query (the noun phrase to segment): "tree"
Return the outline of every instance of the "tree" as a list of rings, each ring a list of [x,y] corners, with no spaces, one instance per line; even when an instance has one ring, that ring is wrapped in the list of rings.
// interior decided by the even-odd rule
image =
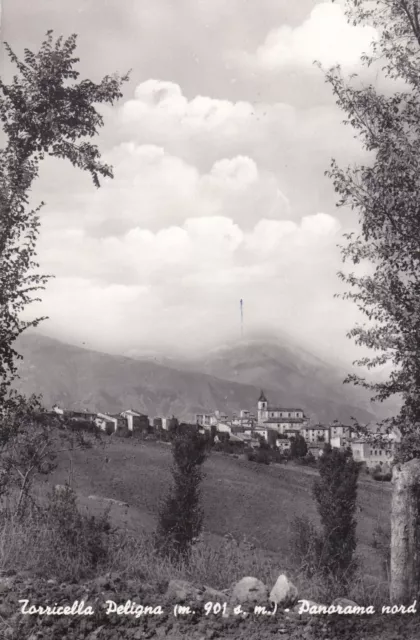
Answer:
[[[308,450],[306,442],[304,438],[299,434],[295,435],[291,440],[290,454],[292,458],[304,458],[306,455]]]
[[[269,429],[267,433],[267,441],[269,446],[274,447],[276,446],[276,442],[279,434],[273,429]]]
[[[340,273],[341,280],[351,288],[343,297],[354,301],[367,318],[368,324],[354,327],[348,334],[359,344],[376,351],[376,355],[358,360],[356,364],[372,369],[379,365],[389,364],[390,374],[386,381],[373,383],[358,375],[348,375],[347,381],[371,390],[374,400],[382,401],[396,394],[402,398],[401,410],[387,424],[399,426],[403,436],[402,459],[394,467],[394,486],[391,516],[391,600],[397,604],[416,598],[420,583],[419,548],[416,531],[420,515],[418,495],[420,478],[420,222],[418,195],[420,184],[420,160],[418,152],[420,139],[420,85],[418,80],[420,65],[420,8],[417,0],[346,0],[348,20],[354,24],[370,24],[377,27],[378,37],[373,44],[372,54],[362,57],[366,66],[381,63],[383,73],[392,89],[392,81],[400,81],[390,93],[381,93],[371,84],[363,87],[356,78],[343,80],[339,68],[330,69],[326,75],[341,108],[347,115],[347,121],[361,140],[370,157],[365,164],[341,170],[333,160],[329,174],[340,197],[338,205],[358,210],[361,234],[347,234],[347,245],[342,248],[343,259],[355,264],[370,263],[370,270],[365,275]]]
[[[167,429],[168,435],[170,440],[174,439],[178,433],[180,428],[180,425],[178,419],[174,416],[172,416],[168,421],[167,425]]]
[[[38,398],[34,396],[27,399],[15,395],[15,402],[7,405],[3,412],[0,434],[0,499],[11,498],[14,489],[16,492],[15,516],[22,516],[35,479],[40,476],[48,476],[57,467],[57,457],[61,453],[90,447],[99,436],[98,430],[92,430],[90,423],[69,422],[62,416],[52,415],[44,410]]]
[[[317,504],[323,530],[323,544],[322,555],[320,564],[327,577],[333,577],[344,584],[351,578],[355,565],[353,558],[356,547],[356,521],[355,517],[357,493],[357,484],[360,467],[353,459],[351,452],[338,450],[325,447],[324,452],[319,461],[319,469],[320,479],[315,482],[313,491]]]
[[[19,318],[27,305],[38,299],[33,296],[44,287],[50,276],[39,274],[36,259],[36,243],[40,226],[39,213],[43,203],[36,209],[31,209],[29,202],[30,189],[38,176],[40,164],[46,155],[69,160],[72,165],[90,173],[95,186],[100,187],[99,177],[112,178],[111,167],[103,163],[98,148],[88,140],[95,137],[105,122],[94,105],[98,103],[113,103],[122,96],[121,87],[129,76],[106,76],[98,85],[89,80],[77,81],[80,73],[74,69],[79,59],[75,57],[76,39],[75,34],[64,40],[60,37],[55,41],[50,30],[37,54],[26,49],[21,61],[6,43],[9,60],[17,67],[17,73],[9,85],[0,79],[0,118],[6,141],[4,148],[0,149],[0,210],[1,214],[0,237],[0,403],[6,401],[10,385],[17,373],[16,359],[20,358],[13,345],[17,337],[27,328],[37,326],[43,317],[24,322]]]
[[[229,432],[217,431],[216,435],[217,435],[219,442],[222,443],[226,444],[229,442],[230,438],[230,434]]]
[[[217,426],[215,425],[211,425],[210,429],[210,433],[209,440],[211,446],[213,446],[215,441],[215,438],[217,434]]]
[[[173,485],[170,490],[160,509],[157,531],[155,535],[156,547],[159,553],[174,558],[187,558],[192,545],[201,532],[203,523],[203,511],[201,505],[201,498],[200,487],[203,476],[201,467],[206,458],[208,450],[208,441],[195,431],[188,431],[177,434],[172,444],[173,462],[172,474],[173,478]]]
[[[371,369],[379,365],[390,364],[391,373],[386,381],[373,383],[358,375],[349,375],[346,380],[371,390],[375,401],[382,401],[398,393],[403,399],[401,411],[390,422],[398,425],[403,433],[418,432],[420,417],[420,224],[418,196],[420,184],[420,158],[418,152],[420,137],[420,86],[418,80],[420,64],[420,27],[418,2],[411,0],[346,0],[346,10],[349,21],[356,25],[370,24],[378,28],[378,35],[370,55],[364,55],[362,61],[367,67],[380,64],[391,91],[383,94],[371,84],[363,85],[356,76],[344,80],[338,66],[326,72],[326,80],[331,85],[339,107],[346,115],[346,123],[352,127],[369,155],[365,164],[341,169],[333,159],[329,174],[339,197],[338,206],[345,206],[358,211],[361,233],[346,235],[347,243],[342,249],[343,261],[349,261],[355,265],[370,264],[370,270],[364,275],[340,272],[340,277],[350,288],[342,297],[353,301],[368,319],[368,323],[354,327],[348,334],[358,344],[374,350],[377,354],[357,360],[356,364]],[[391,83],[399,79],[402,90]]]
[[[331,453],[332,451],[332,447],[330,443],[328,442],[326,442],[323,447],[323,455],[326,454]]]

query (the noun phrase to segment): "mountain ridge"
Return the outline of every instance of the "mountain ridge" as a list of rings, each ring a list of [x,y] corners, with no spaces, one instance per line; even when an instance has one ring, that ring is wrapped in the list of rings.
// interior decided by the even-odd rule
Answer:
[[[24,359],[17,364],[20,376],[17,387],[21,392],[42,394],[46,405],[60,404],[68,408],[90,409],[96,411],[118,412],[128,408],[135,408],[152,416],[173,414],[184,420],[193,420],[196,413],[218,409],[231,413],[244,408],[255,412],[259,393],[263,386],[271,403],[299,404],[313,420],[328,421],[334,419],[348,421],[352,415],[363,423],[375,420],[375,415],[364,402],[355,402],[351,396],[341,393],[333,371],[316,356],[308,355],[306,360],[294,347],[265,344],[264,348],[255,345],[227,348],[199,359],[171,360],[172,366],[164,365],[150,360],[106,353],[64,343],[39,333],[27,333],[20,337],[15,347]]]

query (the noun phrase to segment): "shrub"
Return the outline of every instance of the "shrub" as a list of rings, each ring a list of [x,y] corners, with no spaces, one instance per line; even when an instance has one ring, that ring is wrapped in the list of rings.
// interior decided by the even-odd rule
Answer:
[[[110,526],[107,512],[98,517],[89,516],[80,512],[77,507],[75,494],[68,487],[64,490],[51,492],[39,505],[31,501],[23,514],[18,517],[12,514],[4,514],[0,522],[0,565],[3,570],[27,571],[48,578],[57,578],[62,581],[77,581],[92,577],[109,563],[113,555],[113,532]]]
[[[259,448],[255,450],[247,451],[246,456],[248,461],[269,465],[270,463],[270,450],[265,448]]]
[[[256,461],[257,463],[269,465],[270,463],[270,453],[269,449],[263,447],[262,449],[261,447],[257,450],[256,455]]]
[[[392,477],[392,472],[388,469],[390,468],[383,468],[379,465],[377,465],[374,469],[372,473],[372,476],[374,480],[379,481],[391,481]]]
[[[305,577],[312,578],[319,570],[320,560],[322,556],[322,541],[320,536],[315,527],[308,517],[295,517],[291,524],[290,549],[291,560],[296,568],[304,573]]]
[[[50,494],[48,504],[41,517],[45,520],[52,534],[51,547],[51,557],[59,557],[63,549],[71,556],[79,558],[87,569],[93,570],[107,559],[109,542],[108,537],[112,531],[109,521],[109,510],[104,512],[100,517],[89,516],[80,513],[77,507],[75,494],[69,486],[59,491],[55,490]]]
[[[304,438],[299,434],[291,439],[290,456],[292,458],[304,458],[307,454],[308,451],[306,442]]]
[[[300,458],[298,458],[297,462],[305,466],[310,466],[314,467],[317,465],[317,461],[314,455],[310,452],[308,452],[304,457]]]

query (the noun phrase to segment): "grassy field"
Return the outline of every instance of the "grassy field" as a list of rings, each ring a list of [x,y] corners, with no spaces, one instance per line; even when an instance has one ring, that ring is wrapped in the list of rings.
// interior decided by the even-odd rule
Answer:
[[[295,516],[308,515],[315,523],[319,522],[315,503],[312,497],[312,487],[317,471],[286,465],[260,465],[215,452],[206,462],[203,489],[206,535],[216,540],[228,533],[239,539],[244,536],[274,559],[282,568],[286,566],[290,539],[290,524]],[[128,503],[128,508],[112,507],[111,518],[115,524],[136,531],[153,531],[160,501],[164,496],[171,481],[171,448],[165,444],[149,442],[145,443],[122,440],[111,440],[104,447],[75,454],[73,460],[73,486],[79,497],[79,503],[93,512],[103,510],[104,503],[89,496],[113,498]],[[358,538],[358,552],[363,558],[363,566],[366,574],[379,578],[381,574],[380,561],[371,545],[374,527],[379,523],[385,527],[389,522],[390,498],[390,484],[361,480],[359,487]],[[63,483],[68,479],[70,466],[68,460],[63,462],[53,476],[53,483]]]

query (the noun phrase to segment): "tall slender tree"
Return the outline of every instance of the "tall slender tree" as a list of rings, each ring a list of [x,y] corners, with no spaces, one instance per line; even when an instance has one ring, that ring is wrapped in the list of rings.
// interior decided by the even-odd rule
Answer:
[[[292,438],[291,441],[290,453],[292,458],[304,458],[308,452],[308,448],[305,440],[301,434],[298,434]]]
[[[201,503],[201,482],[203,477],[202,466],[208,454],[208,441],[197,431],[187,430],[176,435],[172,443],[173,463],[172,471],[173,483],[161,507],[155,539],[158,552],[176,559],[181,558],[187,558],[194,540],[202,532],[203,518],[203,511]]]
[[[352,576],[355,567],[354,554],[356,547],[356,519],[355,519],[359,466],[353,459],[351,450],[343,451],[326,446],[319,462],[319,470],[320,478],[314,484],[314,496],[316,500],[323,530],[323,543],[320,560],[327,577],[332,577],[345,585]]]

